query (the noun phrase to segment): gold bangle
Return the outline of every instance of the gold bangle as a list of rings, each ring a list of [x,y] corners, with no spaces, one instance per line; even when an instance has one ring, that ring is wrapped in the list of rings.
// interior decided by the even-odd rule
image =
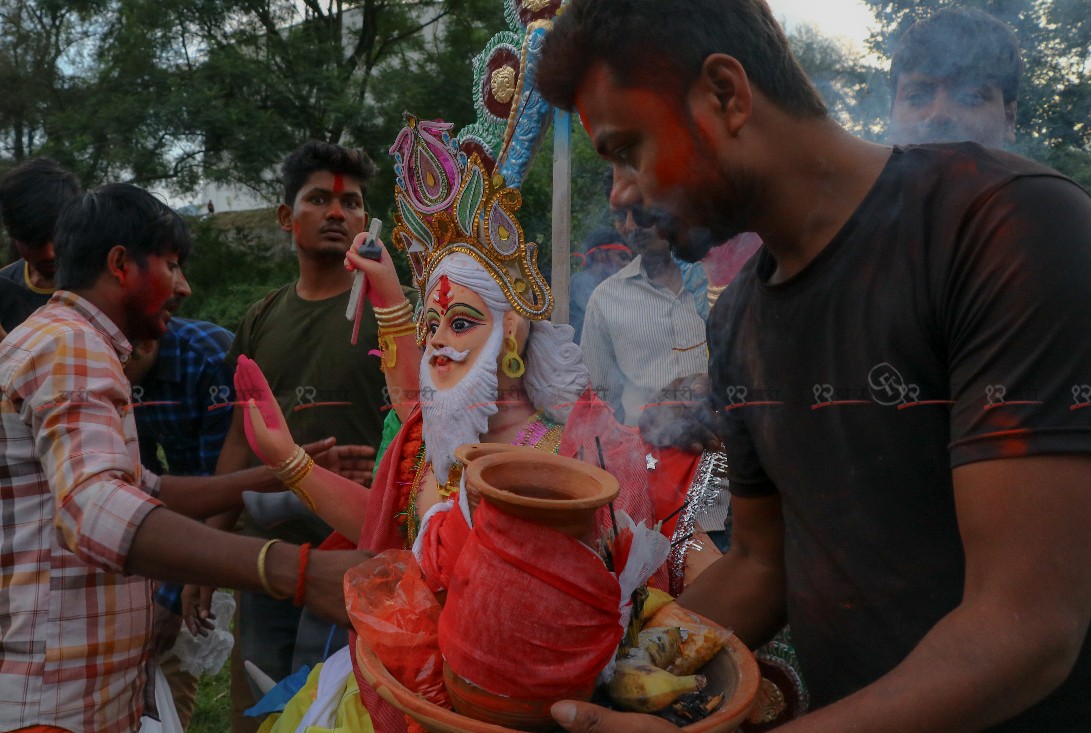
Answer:
[[[376,320],[381,323],[394,321],[412,317],[413,309],[407,300],[402,303],[402,304],[391,309],[385,309],[377,308],[373,309],[375,314]]]
[[[271,546],[281,541],[278,539],[271,539],[265,543],[259,552],[257,560],[257,569],[260,583],[265,593],[269,596],[277,600],[286,600],[290,595],[277,595],[269,582],[266,572],[266,560],[267,554]]]
[[[372,308],[376,315],[389,315],[404,309],[412,311],[412,305],[408,299],[404,299],[399,303],[393,306],[383,307],[376,306]]]
[[[415,323],[412,313],[407,313],[395,319],[377,319],[377,325],[379,329],[385,329],[400,328],[409,325],[415,324]]]
[[[311,457],[307,455],[307,459],[298,471],[297,475],[290,480],[285,482],[290,491],[297,496],[312,513],[316,513],[316,506],[313,500],[299,484],[311,473],[315,464]]]

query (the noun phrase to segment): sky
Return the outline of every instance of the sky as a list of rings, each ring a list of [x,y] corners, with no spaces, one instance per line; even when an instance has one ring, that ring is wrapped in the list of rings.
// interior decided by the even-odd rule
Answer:
[[[857,0],[823,0],[819,2],[812,0],[768,0],[768,4],[779,21],[787,26],[797,23],[811,24],[817,26],[824,34],[841,38],[858,48],[862,48],[864,40],[869,35],[869,26],[874,23],[874,16],[864,3]]]

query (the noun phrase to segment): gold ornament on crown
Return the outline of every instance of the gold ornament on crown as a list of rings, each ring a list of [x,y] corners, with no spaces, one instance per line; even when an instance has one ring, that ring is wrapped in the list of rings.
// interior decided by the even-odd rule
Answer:
[[[395,160],[396,186],[395,228],[392,237],[394,245],[408,253],[420,299],[424,303],[428,280],[438,263],[450,253],[461,252],[475,259],[498,284],[514,310],[529,319],[544,320],[550,316],[553,306],[552,294],[536,263],[538,248],[534,242],[527,242],[515,214],[522,202],[520,191],[506,186],[501,174],[489,174],[476,154],[467,158],[450,135],[451,123],[422,120],[406,113],[406,125],[390,150]],[[424,333],[422,317],[418,322],[418,342],[423,343]]]

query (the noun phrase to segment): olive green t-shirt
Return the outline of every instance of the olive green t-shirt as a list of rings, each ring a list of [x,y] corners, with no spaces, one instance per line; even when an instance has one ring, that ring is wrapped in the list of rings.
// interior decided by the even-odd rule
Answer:
[[[318,301],[303,300],[297,293],[295,281],[272,292],[248,310],[237,330],[229,355],[232,365],[242,353],[254,360],[264,373],[279,404],[295,441],[300,445],[334,435],[339,445],[361,444],[379,447],[382,435],[385,378],[379,367],[380,358],[367,352],[378,349],[376,320],[370,308],[364,308],[356,346],[350,343],[353,323],[345,317],[349,293]]]

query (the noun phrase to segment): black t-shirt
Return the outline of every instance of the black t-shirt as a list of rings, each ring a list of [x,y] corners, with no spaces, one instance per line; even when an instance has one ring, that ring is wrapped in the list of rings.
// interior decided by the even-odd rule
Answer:
[[[731,491],[742,496],[780,495],[785,519],[789,621],[814,705],[825,705],[865,686],[896,666],[940,618],[959,604],[963,588],[964,560],[953,501],[952,468],[966,463],[1020,455],[1091,452],[1091,398],[1091,198],[1061,175],[1018,157],[962,144],[895,149],[883,172],[854,215],[815,260],[788,282],[768,285],[776,264],[765,248],[754,257],[718,303],[709,321],[710,369],[717,408],[726,408]],[[1009,730],[1091,730],[1091,645],[1086,640],[1076,670],[1059,691],[1008,725]]]
[[[0,269],[0,325],[5,331],[9,332],[26,320],[32,313],[48,302],[52,295],[52,291],[33,290],[25,281],[25,261],[20,259]]]

